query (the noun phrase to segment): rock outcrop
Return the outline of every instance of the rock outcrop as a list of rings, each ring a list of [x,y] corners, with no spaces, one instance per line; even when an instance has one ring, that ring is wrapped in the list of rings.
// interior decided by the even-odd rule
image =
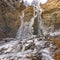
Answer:
[[[15,1],[16,0],[8,0],[10,1],[6,0],[7,1],[3,0],[5,1],[0,0],[0,41],[2,38],[11,37],[15,37],[16,35],[16,31],[17,33],[19,26],[20,28],[21,20],[20,19],[21,13],[24,9],[24,16],[25,14],[24,19],[26,21],[30,21],[30,20],[33,16],[33,11],[34,11],[32,6],[25,7],[23,0],[22,2],[19,2],[19,0]]]
[[[21,11],[25,9],[25,8],[24,4],[19,2],[18,0],[17,1],[13,0],[15,1],[11,0],[7,1],[8,0],[0,0],[0,40],[1,38],[10,37],[14,37],[17,31],[18,27],[19,27],[21,22],[20,23],[20,19]]]
[[[41,6],[43,10],[42,17],[44,20],[46,25],[49,26],[53,24],[55,28],[55,29],[59,29],[60,27],[60,0],[48,0],[47,3],[46,3],[42,5]]]

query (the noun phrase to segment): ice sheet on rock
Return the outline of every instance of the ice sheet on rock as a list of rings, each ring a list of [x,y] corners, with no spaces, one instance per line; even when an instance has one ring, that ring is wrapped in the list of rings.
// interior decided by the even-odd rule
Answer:
[[[28,57],[26,56],[31,56],[32,54],[32,50],[28,50],[24,52],[13,53],[0,55],[0,59],[5,58],[13,57],[17,57],[18,59],[18,57],[23,58],[21,59]]]
[[[11,49],[11,48],[14,50],[14,47],[15,47],[15,49],[17,52],[14,51],[13,53],[11,53],[11,50],[10,50],[10,53],[4,54],[4,53],[0,55],[0,59],[2,59],[2,58],[9,58],[11,55],[14,59],[15,57],[18,58],[18,57],[22,59],[27,59],[28,60],[28,58],[26,58],[27,56],[35,55],[37,53],[37,51],[42,53],[43,58],[45,57],[45,59],[51,59],[52,60],[53,58],[52,58],[52,52],[50,51],[50,48],[45,47],[45,43],[49,43],[47,41],[42,41],[41,40],[39,41],[38,38],[33,38],[32,40],[22,40],[22,41],[20,41],[22,45],[23,48],[26,47],[32,42],[35,44],[34,50],[32,50],[30,48],[26,50],[23,50],[23,51],[18,51],[17,46],[19,48],[18,45],[20,44],[18,43],[19,41],[17,40],[17,41],[12,41],[8,43],[0,46],[0,49],[2,46],[3,48],[7,48],[7,50],[5,50],[7,52],[7,50]],[[39,51],[38,50],[37,48],[41,49]],[[40,48],[40,47],[45,47],[45,48]],[[13,48],[12,48],[13,45]],[[37,48],[36,47],[37,47]],[[45,57],[46,56],[46,57]]]
[[[60,31],[56,31],[52,33],[51,31],[50,36],[55,36],[60,35]]]
[[[44,46],[44,44],[48,41],[38,41],[36,38],[34,42],[36,46],[40,45],[38,46]]]
[[[39,52],[41,52],[43,57],[42,58],[42,59],[49,60],[54,60],[52,56],[52,51],[51,53],[50,48],[44,48],[46,49],[41,49],[41,51]]]
[[[7,43],[5,43],[5,44],[0,46],[1,49],[1,47],[4,48],[9,48],[9,46],[12,46],[17,44],[19,42],[17,41],[11,41]]]
[[[31,38],[32,34],[33,36],[32,31],[32,26],[34,22],[35,16],[32,18],[31,19],[28,23],[27,20],[25,23],[24,20],[24,11],[22,12],[21,21],[21,25],[18,30],[16,36],[17,39],[22,39]]]
[[[11,41],[7,43],[5,43],[5,44],[0,46],[1,51],[0,50],[0,54],[1,52],[6,53],[18,52],[17,51],[21,49],[19,49],[20,47],[18,43],[20,41]]]

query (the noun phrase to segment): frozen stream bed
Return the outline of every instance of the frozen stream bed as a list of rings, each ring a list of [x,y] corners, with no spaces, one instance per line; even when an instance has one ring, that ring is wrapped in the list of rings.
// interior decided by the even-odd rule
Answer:
[[[54,49],[52,49],[56,47],[51,43],[53,42],[48,42],[44,40],[41,40],[41,38],[36,36],[35,36],[30,39],[16,40],[18,39],[12,40],[1,45],[0,46],[0,60],[34,60],[32,59],[37,60],[54,60],[53,57],[54,56],[53,53]]]

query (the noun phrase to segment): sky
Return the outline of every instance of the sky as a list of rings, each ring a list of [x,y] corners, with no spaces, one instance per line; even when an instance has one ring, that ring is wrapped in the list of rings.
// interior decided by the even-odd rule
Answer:
[[[38,0],[43,4],[47,2],[47,0],[46,0]],[[31,2],[34,0],[27,0],[27,2],[29,2],[31,5]],[[26,0],[23,0],[25,1],[26,1]]]

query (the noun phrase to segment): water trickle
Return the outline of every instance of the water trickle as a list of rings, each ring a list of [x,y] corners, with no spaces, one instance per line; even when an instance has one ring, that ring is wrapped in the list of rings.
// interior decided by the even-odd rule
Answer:
[[[42,35],[43,34],[42,30],[44,30],[40,27],[42,27],[42,17],[41,19],[42,10],[39,4],[36,6],[34,4],[34,14],[33,18],[30,19],[32,20],[28,21],[30,22],[24,21],[24,12],[22,12],[21,21],[21,26],[20,26],[16,35],[17,40],[18,39],[22,39],[29,38],[33,35]]]
[[[16,36],[17,39],[21,38],[22,34],[23,34],[24,26],[24,13],[22,13],[21,20],[21,25],[18,30]]]
[[[34,17],[30,19],[32,20],[28,21],[30,22],[24,21],[24,12],[22,12],[21,21],[21,26],[20,26],[16,35],[17,40],[18,39],[22,39],[29,38],[33,35],[32,32],[32,26],[34,22]]]

